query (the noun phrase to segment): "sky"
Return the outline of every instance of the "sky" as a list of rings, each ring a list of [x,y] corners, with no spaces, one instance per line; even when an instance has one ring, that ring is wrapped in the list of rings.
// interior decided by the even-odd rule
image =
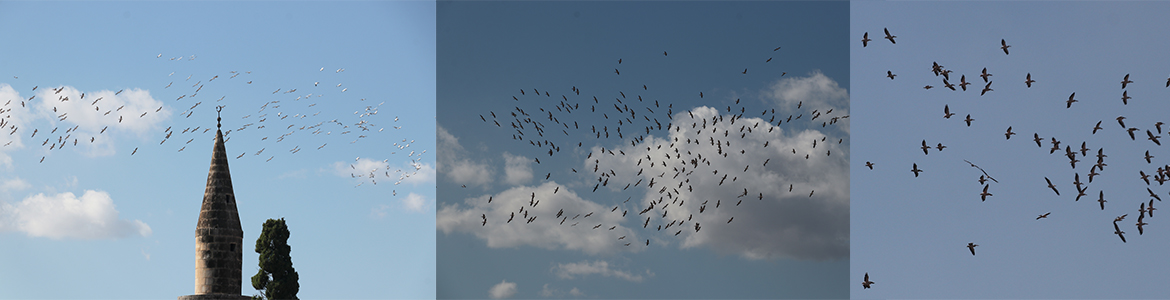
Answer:
[[[441,2],[437,4],[438,102],[437,298],[847,298],[849,258],[849,77],[846,2]]]
[[[431,298],[435,297],[434,173],[435,161],[435,4],[427,1],[406,2],[204,2],[0,2],[0,83],[4,134],[0,135],[0,260],[0,298],[169,299],[194,293],[194,232],[210,165],[217,106],[222,106],[223,129],[245,243],[256,240],[266,218],[284,218],[290,230],[293,264],[299,274],[300,298]],[[243,256],[242,295],[257,294],[248,279],[257,272],[257,256],[249,246]]]
[[[1159,258],[1170,244],[1160,210],[1144,217],[1146,236],[1136,226],[1142,203],[1150,204],[1150,190],[1165,199],[1170,189],[1153,179],[1170,158],[1165,148],[1149,140],[1146,132],[1164,138],[1170,128],[1157,129],[1167,108],[1169,62],[1162,57],[1170,42],[1160,33],[1170,25],[1161,13],[1170,9],[1170,2],[887,2],[851,1],[850,54],[855,128],[853,160],[850,164],[853,196],[850,295],[855,298],[1164,298],[1168,261]],[[965,75],[968,91],[945,89],[942,77],[932,73],[932,62],[942,65],[955,85]],[[1089,182],[1100,149],[1106,166]],[[979,75],[986,68],[992,91],[980,96],[986,84]],[[1113,220],[1125,214],[1127,218],[1116,223],[1127,241],[1114,234]],[[1080,200],[1073,182],[1078,175],[1085,194]],[[947,146],[922,154],[922,143]],[[1065,147],[1077,152],[1075,169],[1070,163]],[[867,272],[874,284],[867,290],[860,283]],[[896,37],[895,44],[884,38],[883,28]],[[997,181],[978,182],[984,171]],[[915,163],[922,171],[916,178],[911,171]],[[863,47],[861,42],[865,33],[873,40]],[[1140,178],[1142,172],[1151,176],[1149,185]],[[1052,151],[1054,138],[1060,142],[1060,150]],[[956,115],[944,119],[944,108]],[[973,256],[966,244],[977,244]],[[1025,82],[1029,73],[1033,81],[1029,89]],[[984,187],[991,195],[981,201]],[[1097,200],[1104,194],[1104,210]],[[1121,85],[1127,74],[1132,83]],[[1132,140],[1126,129],[1135,128]],[[1005,54],[1001,40],[1010,46]],[[1087,156],[1079,152],[1084,142]],[[1115,120],[1124,115],[1124,126]],[[1057,191],[1048,188],[1047,177]],[[1077,100],[1068,107],[1069,96]]]

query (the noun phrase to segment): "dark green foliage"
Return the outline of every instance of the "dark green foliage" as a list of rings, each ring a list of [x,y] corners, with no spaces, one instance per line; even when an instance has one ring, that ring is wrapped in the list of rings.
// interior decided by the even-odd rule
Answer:
[[[260,269],[256,275],[252,277],[252,284],[254,288],[264,293],[264,298],[273,300],[298,299],[296,295],[299,289],[298,275],[293,266],[290,254],[291,248],[287,243],[289,232],[284,219],[269,219],[264,223],[262,232],[256,243],[255,251],[259,254],[259,265]]]

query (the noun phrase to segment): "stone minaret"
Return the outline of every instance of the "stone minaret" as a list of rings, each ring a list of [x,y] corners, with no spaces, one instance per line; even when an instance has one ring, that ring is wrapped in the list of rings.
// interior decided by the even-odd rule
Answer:
[[[196,230],[196,268],[195,295],[180,296],[178,300],[249,299],[241,294],[243,236],[232,187],[222,132],[218,123],[221,119],[217,117],[217,130],[214,143],[213,154]]]

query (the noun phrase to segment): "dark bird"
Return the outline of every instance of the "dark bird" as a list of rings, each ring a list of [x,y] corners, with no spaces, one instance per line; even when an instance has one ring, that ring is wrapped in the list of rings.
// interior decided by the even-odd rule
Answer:
[[[927,145],[925,140],[923,140],[921,145],[920,149],[922,149],[924,153],[924,155],[928,155],[928,151],[931,147]]]
[[[1125,129],[1126,127],[1124,124],[1123,120],[1127,118],[1123,116],[1120,116],[1116,118],[1116,119],[1119,123],[1122,128]]]
[[[1060,193],[1059,192],[1051,181],[1046,177],[1045,178],[1049,188],[1051,189],[1059,196]]]
[[[867,46],[868,44],[868,42],[872,41],[872,40],[868,38],[868,32],[866,32],[863,34],[863,38],[862,40],[863,44],[863,48]],[[1169,88],[1170,86],[1170,79],[1168,79],[1168,83],[1167,84]]]
[[[1093,129],[1092,134],[1095,134],[1098,130],[1103,129],[1100,125],[1102,121],[1099,121],[1095,126]]]
[[[1149,194],[1153,199],[1151,199],[1151,203],[1150,207],[1152,207],[1152,200],[1156,199],[1159,201],[1161,201],[1160,196],[1159,196],[1150,189],[1148,187],[1147,190]]]
[[[979,245],[969,242],[967,246],[965,247],[969,248],[969,249],[973,256],[975,255],[975,247],[979,246]]]
[[[1074,100],[1075,93],[1075,92],[1071,94],[1066,102],[1066,108],[1071,108],[1072,103],[1077,102],[1079,101],[1075,99]]]
[[[1008,48],[1012,47],[1011,46],[1006,44],[1006,41],[1003,39],[1001,39],[1001,49],[1005,52],[1005,56],[1009,54]]]
[[[915,162],[911,171],[915,174],[915,177],[918,177],[919,173],[924,171],[919,169],[918,168]]]
[[[1028,73],[1026,77],[1026,81],[1025,82],[1027,86],[1028,87],[1030,88],[1032,84],[1033,83],[1037,81],[1031,79],[1030,73]]]
[[[982,77],[985,82],[989,82],[988,76],[989,77],[994,75],[990,73],[988,73],[986,68],[982,68],[982,73],[978,76]]]
[[[868,274],[869,273],[865,273],[864,277],[864,281],[862,282],[863,288],[863,289],[867,289],[871,287],[871,285],[875,283],[875,282],[870,281]]]
[[[949,118],[954,115],[955,115],[954,113],[950,112],[949,107],[949,105],[944,105],[944,118],[950,119]]]
[[[890,34],[888,30],[889,29],[884,28],[885,36],[884,38],[892,42],[890,43],[896,44],[895,40],[896,36]]]
[[[1160,141],[1157,139],[1161,137],[1153,135],[1151,131],[1147,130],[1146,131],[1148,136],[1148,140],[1150,140],[1154,142],[1156,144],[1160,146]],[[1147,150],[1146,154],[1148,157],[1148,152]],[[1147,162],[1149,159],[1147,158]]]
[[[1130,81],[1129,78],[1129,74],[1127,74],[1121,82],[1122,88],[1125,89],[1129,83],[1133,83],[1133,81]]]
[[[981,198],[981,201],[985,201],[987,196],[992,196],[992,194],[988,192],[989,187],[989,183],[987,186],[986,184],[981,194],[980,193]]]
[[[867,161],[866,164],[867,167],[871,170],[873,169],[873,165],[875,165],[871,162]]]
[[[1050,212],[1043,214],[1038,216],[1036,219],[1037,220],[1041,219],[1042,218],[1046,218],[1052,213]]]
[[[1104,210],[1105,203],[1107,202],[1103,197],[1103,189],[1099,194],[1099,199],[1098,201],[1102,210]]]
[[[971,117],[969,113],[966,117],[965,121],[967,126],[970,127],[972,121],[975,121]]]
[[[891,80],[896,79],[894,78],[898,75],[892,73],[892,71],[887,71],[887,73],[886,77],[890,78]]]
[[[1113,224],[1115,228],[1115,230],[1114,234],[1116,234],[1120,237],[1124,244],[1126,242],[1123,233],[1124,235],[1124,231],[1121,231],[1118,226],[1116,222],[1116,220]]]
[[[1011,131],[1012,127],[1010,125],[1005,134],[1006,139],[1010,140],[1010,136],[1017,134]]]
[[[970,83],[965,81],[965,75],[962,75],[961,78],[961,82],[959,85],[965,92],[966,90],[966,86],[970,84],[972,83]]]
[[[1139,216],[1138,221],[1137,219],[1136,225],[1139,230],[1139,235],[1142,235],[1144,232],[1144,228],[1142,227],[1149,224],[1143,222],[1144,216]]]
[[[1127,105],[1129,99],[1132,99],[1132,97],[1130,97],[1127,95],[1127,91],[1123,91],[1123,97],[1122,95],[1123,105]]]
[[[1037,147],[1042,147],[1041,141],[1044,140],[1038,136],[1038,133],[1034,133],[1034,142],[1039,146]]]

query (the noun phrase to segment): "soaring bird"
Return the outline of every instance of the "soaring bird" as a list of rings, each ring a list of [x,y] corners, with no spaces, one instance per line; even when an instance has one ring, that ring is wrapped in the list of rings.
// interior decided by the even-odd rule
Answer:
[[[972,83],[970,83],[965,81],[965,75],[962,75],[961,78],[961,82],[959,85],[965,92],[966,90],[966,86],[970,84]]]
[[[966,117],[965,121],[968,127],[970,127],[972,121],[975,121],[971,117],[969,113]]]
[[[1126,242],[1123,233],[1124,235],[1124,231],[1121,231],[1118,226],[1115,220],[1113,223],[1113,224],[1115,228],[1115,232],[1114,233],[1118,235],[1124,243]]]
[[[1107,202],[1103,197],[1103,189],[1099,194],[1099,199],[1098,201],[1102,210],[1104,210],[1105,203]]]
[[[919,173],[924,171],[919,169],[918,168],[915,162],[911,171],[915,174],[915,177],[918,177]]]
[[[1067,101],[1066,102],[1066,108],[1071,108],[1072,103],[1077,102],[1079,101],[1075,99],[1074,100],[1075,92],[1073,92],[1069,97]]]
[[[1009,54],[1008,48],[1012,47],[1011,46],[1006,44],[1006,41],[1003,39],[1001,39],[1001,49],[1005,52],[1005,56]]]
[[[868,42],[872,41],[872,40],[868,38],[868,32],[866,32],[863,34],[863,38],[862,40],[863,44],[863,48],[867,46],[868,44]],[[1168,79],[1168,87],[1170,87],[1170,79]]]
[[[932,148],[931,147],[927,145],[925,140],[923,140],[920,149],[922,149],[924,153],[924,155],[928,155],[928,149]]]
[[[1010,125],[1005,134],[1006,139],[1010,140],[1010,136],[1017,134],[1011,131],[1012,127]]]
[[[871,285],[875,283],[875,282],[870,281],[868,274],[869,273],[865,273],[863,282],[862,283],[864,289],[867,289],[871,287]]]
[[[1034,133],[1034,143],[1035,141],[1038,146],[1038,147],[1042,147],[1041,141],[1044,140],[1038,136],[1038,133]]]
[[[1044,177],[1047,183],[1049,188],[1052,189],[1059,197],[1060,193],[1059,192],[1051,181],[1046,177]]]
[[[1093,129],[1092,134],[1095,134],[1098,130],[1103,129],[1100,125],[1102,121],[1099,121],[1095,126]]]
[[[1122,88],[1125,89],[1129,83],[1133,83],[1133,81],[1130,81],[1129,78],[1129,74],[1127,74],[1121,82]]]
[[[891,80],[896,79],[894,78],[898,75],[891,73],[893,72],[888,70],[887,73],[886,77],[890,78]]]
[[[892,42],[890,43],[896,44],[895,40],[896,36],[890,34],[888,30],[889,29],[884,28],[885,36],[884,38]]]
[[[989,91],[993,91],[994,90],[990,88],[990,86],[992,83],[993,82],[988,82],[982,90],[981,92],[981,96],[985,94],[985,93]]]
[[[985,201],[987,196],[991,196],[994,194],[989,193],[988,190],[990,185],[988,183],[984,188],[981,194],[980,193],[981,199],[981,201]]]
[[[871,162],[867,161],[865,165],[871,170],[873,170],[873,165],[875,165]]]
[[[1122,95],[1123,105],[1127,105],[1129,99],[1132,99],[1132,97],[1130,97],[1127,95],[1127,91],[1123,91],[1123,97]]]
[[[1153,135],[1151,131],[1147,130],[1146,130],[1148,137],[1148,139],[1152,141],[1156,144],[1160,146],[1160,141],[1157,139],[1161,137]],[[1146,153],[1147,157],[1148,155],[1148,150]],[[1149,161],[1148,157],[1147,160],[1148,161]]]
[[[985,82],[989,82],[988,77],[993,76],[993,74],[987,72],[987,68],[983,68],[981,74],[978,76],[982,77]]]
[[[1037,220],[1041,219],[1042,218],[1047,218],[1051,213],[1052,212],[1047,212],[1047,213],[1039,215],[1036,219]]]
[[[1028,87],[1030,88],[1032,84],[1033,83],[1037,81],[1031,79],[1030,73],[1028,73],[1026,77],[1026,81],[1025,82],[1027,86]]]
[[[973,256],[974,254],[975,256],[975,247],[979,246],[979,245],[969,242],[967,246],[965,247],[969,248],[969,249]]]

